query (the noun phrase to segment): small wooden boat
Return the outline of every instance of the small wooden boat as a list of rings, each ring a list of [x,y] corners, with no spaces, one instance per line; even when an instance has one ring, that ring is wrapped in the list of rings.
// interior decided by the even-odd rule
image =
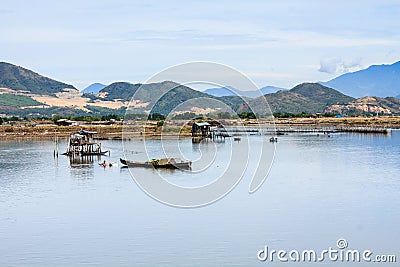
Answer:
[[[124,165],[128,167],[146,167],[159,168],[180,169],[191,169],[191,166],[192,162],[190,161],[178,161],[178,160],[174,158],[170,158],[154,159],[144,162],[132,161],[120,158],[120,162]]]
[[[272,137],[268,140],[271,142],[278,142],[278,138],[274,137]]]
[[[239,137],[234,137],[234,141],[241,141],[241,138]]]

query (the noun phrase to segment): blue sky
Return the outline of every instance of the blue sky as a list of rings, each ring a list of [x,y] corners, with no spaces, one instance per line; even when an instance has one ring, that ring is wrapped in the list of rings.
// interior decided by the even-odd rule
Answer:
[[[0,60],[23,66],[55,79],[69,83],[81,89],[94,82],[109,83],[117,81],[143,82],[156,73],[172,65],[192,61],[208,61],[226,64],[245,73],[259,86],[272,85],[289,88],[299,83],[309,81],[326,81],[343,73],[364,68],[372,64],[390,64],[400,60],[400,2],[384,0],[368,1],[283,1],[138,1],[36,1],[2,0],[0,7]]]

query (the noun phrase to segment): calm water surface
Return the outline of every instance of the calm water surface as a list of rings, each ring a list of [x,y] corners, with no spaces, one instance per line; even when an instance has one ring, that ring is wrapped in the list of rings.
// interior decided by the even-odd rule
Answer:
[[[261,188],[255,194],[248,194],[248,188],[251,178],[245,176],[236,188],[224,198],[211,205],[193,209],[174,208],[159,203],[142,192],[134,182],[128,169],[118,167],[102,168],[97,164],[100,160],[117,161],[122,155],[122,143],[118,141],[102,141],[103,146],[111,150],[111,156],[87,162],[72,162],[66,157],[53,158],[53,141],[0,141],[0,266],[263,266],[270,265],[286,267],[287,263],[257,261],[257,252],[266,245],[273,249],[310,249],[321,250],[336,246],[336,239],[345,238],[352,249],[369,249],[378,254],[397,254],[398,262],[400,257],[400,132],[394,130],[391,135],[335,134],[330,137],[314,134],[281,136],[276,146],[276,157],[269,176]],[[187,139],[179,141],[183,154],[192,159],[218,151],[205,176],[181,171],[163,171],[163,177],[173,183],[186,186],[200,186],[211,182],[223,171],[231,146],[238,145],[227,138],[226,143],[206,144],[199,147]],[[146,159],[147,155],[144,151],[134,151],[140,139],[129,142],[128,158]],[[147,141],[149,154],[156,157],[162,154],[159,140]],[[300,266],[352,265],[348,263],[293,263]],[[142,169],[139,174],[150,178],[156,174],[154,170]],[[59,150],[64,150],[66,145],[62,142]],[[386,262],[383,266],[398,266]]]

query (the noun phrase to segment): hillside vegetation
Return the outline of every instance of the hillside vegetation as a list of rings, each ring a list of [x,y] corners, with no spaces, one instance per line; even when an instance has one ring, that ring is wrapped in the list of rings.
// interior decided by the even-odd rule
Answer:
[[[41,105],[43,104],[27,96],[22,95],[6,94],[0,94],[0,105],[3,106],[21,107],[30,106],[36,106]]]
[[[144,84],[134,84],[127,82],[115,82],[103,88],[97,93],[90,93],[80,92],[70,85],[47,78],[27,69],[0,61],[0,114],[8,116],[52,116],[57,113],[64,116],[107,115],[114,114],[120,116],[124,115],[126,110],[131,114],[159,113],[165,116],[176,110],[176,115],[185,114],[222,114],[235,112],[239,114],[248,114],[243,117],[251,117],[257,114],[263,115],[292,113],[297,114],[330,113],[334,115],[338,113],[346,115],[377,113],[382,114],[400,114],[400,99],[393,97],[366,97],[355,99],[336,90],[318,83],[302,83],[289,90],[282,90],[255,98],[242,97],[231,95],[219,97],[207,94],[179,84],[172,81]],[[394,64],[386,67],[376,66],[366,70],[375,72],[379,71],[397,69],[400,65]]]
[[[64,88],[69,88],[76,89],[71,85],[56,81],[38,74],[30,70],[8,63],[0,62],[0,87],[8,88],[13,90],[22,91],[27,91],[33,94],[39,94],[52,95],[58,92],[62,92]]]
[[[275,93],[264,95],[273,113],[279,112],[283,113],[287,112],[292,113],[317,113],[322,112],[329,106],[333,104],[345,104],[355,99],[345,95],[340,92],[317,83],[304,83],[294,87],[290,90],[282,90]],[[258,107],[266,102],[261,98],[257,98],[251,101],[251,106]]]

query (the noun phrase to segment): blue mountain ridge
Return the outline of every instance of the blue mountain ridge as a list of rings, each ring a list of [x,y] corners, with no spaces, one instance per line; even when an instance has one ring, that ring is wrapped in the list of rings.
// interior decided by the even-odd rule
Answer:
[[[106,85],[99,83],[94,83],[90,85],[81,91],[84,93],[98,94],[102,89],[106,87]]]
[[[281,90],[286,90],[288,89],[277,87],[271,86],[267,86],[263,87],[258,90],[254,90],[248,91],[239,90],[229,86],[225,86],[225,87],[216,88],[212,88],[206,89],[206,90],[202,92],[204,93],[218,97],[227,96],[235,96],[239,95],[240,96],[252,98],[256,98],[262,95],[268,94],[270,93],[274,93]]]
[[[354,97],[376,96],[381,97],[395,96],[400,97],[400,61],[389,65],[372,65],[365,69],[354,72],[344,74],[327,82],[320,82],[320,84],[324,85],[337,90],[347,95]]]

